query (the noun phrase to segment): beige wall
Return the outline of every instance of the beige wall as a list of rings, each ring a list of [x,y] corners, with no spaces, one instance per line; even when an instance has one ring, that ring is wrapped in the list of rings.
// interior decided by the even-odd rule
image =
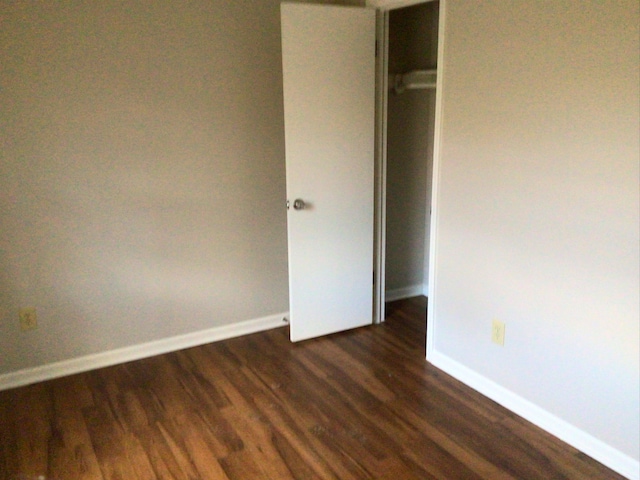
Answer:
[[[282,92],[278,1],[121,2],[108,0],[99,2],[12,2],[3,4],[0,34],[0,129],[3,139],[0,162],[0,373],[282,312],[288,310]],[[40,328],[27,333],[19,331],[18,308],[36,306]]]
[[[438,165],[435,273],[433,304],[434,357],[447,359],[560,419],[614,449],[610,459],[619,451],[637,465],[639,449],[639,340],[639,119],[638,4],[637,0],[537,2],[447,0],[446,5],[441,153]],[[503,348],[490,343],[491,319],[506,321],[506,343]]]
[[[425,245],[428,241],[428,230],[427,213],[430,206],[430,186],[433,149],[433,133],[435,106],[435,90],[407,90],[400,94],[391,89],[388,98],[387,198],[386,247],[386,290],[390,291],[418,286],[421,290],[426,280],[428,253],[425,258]],[[438,1],[391,11],[389,25],[389,74],[400,74],[415,70],[435,68],[437,64],[437,35]]]
[[[279,0],[201,1],[190,2],[76,1],[51,2],[17,1],[3,4],[0,34],[0,128],[3,140],[0,161],[0,374],[26,368],[279,313],[288,310],[284,152],[279,7]],[[29,332],[20,332],[17,311],[24,306],[37,307],[39,329]],[[362,0],[319,2],[362,5]]]

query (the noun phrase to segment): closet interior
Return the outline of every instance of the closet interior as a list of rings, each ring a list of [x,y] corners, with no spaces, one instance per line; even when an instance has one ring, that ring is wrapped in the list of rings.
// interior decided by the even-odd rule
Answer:
[[[429,237],[430,210],[437,68],[439,2],[433,1],[390,11],[389,16],[388,70],[387,131],[386,226],[385,295],[386,302],[427,293],[428,287]]]

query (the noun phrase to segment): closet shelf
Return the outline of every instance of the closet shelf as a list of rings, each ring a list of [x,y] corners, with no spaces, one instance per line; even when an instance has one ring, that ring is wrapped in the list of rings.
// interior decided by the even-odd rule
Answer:
[[[401,74],[392,75],[391,84],[396,93],[400,94],[407,89],[432,89],[436,87],[437,73],[436,68],[431,70],[416,70]]]

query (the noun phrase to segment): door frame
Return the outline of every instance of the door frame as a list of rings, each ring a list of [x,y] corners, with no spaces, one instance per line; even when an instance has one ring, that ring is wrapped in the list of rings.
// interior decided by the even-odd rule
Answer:
[[[376,89],[376,121],[374,217],[374,297],[373,324],[384,323],[386,293],[385,288],[386,236],[387,163],[388,92],[389,11],[422,3],[427,3],[436,0],[367,0],[365,5],[377,8],[377,38]],[[437,207],[442,109],[442,99],[444,44],[444,16],[446,0],[439,0],[438,19],[438,35],[437,68],[434,137],[431,183],[431,209],[426,212],[426,221],[429,226],[429,266],[427,274],[428,280],[428,318],[433,318],[435,299],[434,300],[436,244],[435,238]],[[427,322],[427,360],[433,348],[433,322]]]
[[[388,82],[389,10],[378,8],[376,12],[376,40],[377,44],[376,73],[376,115],[374,161],[375,162],[374,177],[374,270],[373,278],[374,286],[373,297],[374,301],[373,316],[373,324],[379,324],[384,322],[385,312],[385,276],[386,248],[386,204],[387,170]]]
[[[426,3],[435,0],[366,0],[366,6],[376,8],[381,10],[388,11],[394,9],[401,8],[422,3]]]

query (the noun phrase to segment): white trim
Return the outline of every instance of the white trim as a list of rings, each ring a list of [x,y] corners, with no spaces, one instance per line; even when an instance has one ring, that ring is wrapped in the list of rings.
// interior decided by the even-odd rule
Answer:
[[[598,461],[627,478],[634,480],[640,480],[640,462],[634,459],[558,417],[483,376],[436,350],[432,350],[430,356],[430,362],[438,368],[520,416]]]
[[[385,11],[401,8],[423,3],[427,3],[435,0],[366,0],[366,6],[379,9]]]
[[[435,336],[437,335],[435,316],[437,298],[435,294],[437,277],[436,273],[437,251],[438,253],[437,235],[439,212],[439,195],[443,109],[443,89],[445,77],[445,39],[446,17],[446,0],[441,0],[439,6],[437,63],[438,73],[436,84],[435,119],[432,173],[431,210],[429,241],[430,241],[429,254],[428,292],[427,297],[429,298],[427,316],[428,320],[427,325],[426,354],[427,361],[431,361],[431,353],[434,349]]]
[[[424,294],[424,288],[423,284],[418,284],[410,286],[386,291],[385,296],[386,301],[389,302],[422,295]]]
[[[0,391],[78,373],[162,354],[209,343],[284,326],[289,315],[288,312],[216,327],[121,348],[74,358],[36,367],[24,369],[0,375]]]
[[[385,310],[386,252],[386,198],[387,176],[387,113],[388,91],[388,36],[389,14],[378,9],[376,13],[376,34],[378,49],[378,55],[376,65],[376,134],[375,157],[375,224],[374,228],[375,234],[374,242],[375,246],[374,255],[374,314],[373,323],[378,324],[384,321]]]

